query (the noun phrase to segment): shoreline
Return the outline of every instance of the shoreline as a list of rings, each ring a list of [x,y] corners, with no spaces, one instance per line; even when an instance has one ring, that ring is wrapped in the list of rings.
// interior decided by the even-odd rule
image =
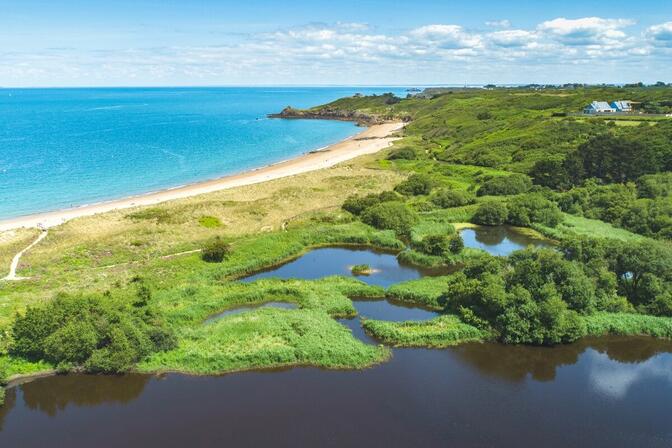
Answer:
[[[390,146],[397,139],[390,135],[403,128],[406,123],[394,122],[374,125],[353,136],[334,144],[308,152],[294,158],[231,175],[213,179],[128,197],[70,208],[0,220],[0,232],[22,228],[47,228],[54,227],[76,218],[94,215],[115,210],[126,209],[141,206],[155,205],[164,202],[273,180],[331,167],[337,164],[363,155],[375,153]]]

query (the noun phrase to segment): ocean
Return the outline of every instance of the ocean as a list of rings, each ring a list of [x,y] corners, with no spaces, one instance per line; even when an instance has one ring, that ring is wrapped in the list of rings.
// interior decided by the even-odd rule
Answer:
[[[223,88],[98,88],[64,89],[0,89],[0,219],[79,206],[178,186],[228,175],[288,159],[339,141],[357,133],[359,129],[352,123],[333,121],[267,119],[266,114],[278,112],[288,105],[304,109],[359,92],[366,94],[392,92],[405,96],[405,88],[322,87],[318,88],[275,87],[271,88]]]

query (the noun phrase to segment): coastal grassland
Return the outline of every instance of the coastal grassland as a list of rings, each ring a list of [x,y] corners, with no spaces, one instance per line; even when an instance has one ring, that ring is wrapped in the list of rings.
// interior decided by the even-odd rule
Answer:
[[[28,229],[22,228],[15,230],[0,232],[0,278],[4,277],[9,271],[11,262],[15,254],[24,249],[34,241],[39,235],[40,231],[37,229]]]
[[[451,346],[466,342],[481,341],[487,339],[487,334],[475,327],[464,323],[457,316],[449,315],[445,315],[426,321],[391,322],[378,320],[364,320],[362,325],[367,332],[377,339],[388,345],[396,347],[420,347],[439,348]]]

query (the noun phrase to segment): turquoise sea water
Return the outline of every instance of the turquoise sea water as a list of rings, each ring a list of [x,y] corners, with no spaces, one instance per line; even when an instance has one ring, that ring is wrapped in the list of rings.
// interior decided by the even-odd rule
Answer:
[[[0,89],[0,219],[88,204],[177,186],[227,175],[287,159],[354,135],[359,129],[350,123],[332,121],[267,119],[265,114],[277,112],[286,106],[309,107],[359,92],[380,94],[389,91],[404,95],[404,89],[347,87],[325,88],[127,88],[93,89]]]

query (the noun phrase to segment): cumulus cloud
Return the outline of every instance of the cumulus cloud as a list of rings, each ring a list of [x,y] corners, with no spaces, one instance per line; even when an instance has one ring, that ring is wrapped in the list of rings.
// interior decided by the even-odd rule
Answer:
[[[494,28],[507,28],[511,27],[511,22],[506,19],[502,19],[504,20],[486,21],[485,24],[486,26]]]
[[[652,26],[648,28],[646,33],[652,42],[655,46],[672,48],[672,21]]]
[[[459,82],[477,76],[484,80],[501,82],[505,69],[511,73],[510,83],[522,81],[533,75],[550,79],[578,75],[574,80],[585,81],[587,70],[594,70],[594,81],[612,82],[624,79],[624,70],[630,66],[635,80],[641,79],[641,63],[646,63],[647,73],[658,78],[669,71],[672,42],[672,22],[657,24],[639,32],[631,31],[632,20],[589,17],[577,19],[556,18],[526,29],[512,29],[508,21],[489,22],[490,30],[473,30],[454,23],[436,23],[394,33],[380,31],[364,23],[315,23],[273,31],[231,37],[225,34],[215,37],[212,45],[122,48],[95,51],[75,48],[45,48],[41,51],[0,53],[0,85],[44,79],[73,79],[76,84],[95,84],[97,79],[129,80],[150,80],[158,84],[206,82],[212,84],[239,83],[359,83],[448,82],[450,76],[460,76]],[[603,65],[611,61],[618,64],[618,70],[611,71]],[[615,74],[612,79],[605,79],[605,74]],[[577,67],[575,72],[567,71],[570,66]]]
[[[559,18],[541,23],[537,28],[541,31],[547,33],[565,45],[579,45],[612,44],[628,36],[622,29],[635,24],[632,20],[624,19],[607,19],[596,17],[586,17],[588,18],[573,19]]]

